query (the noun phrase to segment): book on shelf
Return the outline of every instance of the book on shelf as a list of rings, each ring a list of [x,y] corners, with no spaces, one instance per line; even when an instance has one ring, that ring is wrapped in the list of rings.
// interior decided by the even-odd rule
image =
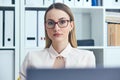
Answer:
[[[108,23],[108,46],[120,46],[120,24],[110,23]]]
[[[112,12],[106,11],[106,22],[119,23],[120,23],[120,12]]]

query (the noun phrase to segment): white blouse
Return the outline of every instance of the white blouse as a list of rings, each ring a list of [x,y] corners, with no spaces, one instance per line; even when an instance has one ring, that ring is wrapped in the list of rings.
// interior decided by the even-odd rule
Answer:
[[[51,44],[50,48],[46,48],[42,50],[38,51],[29,52],[25,58],[25,59],[21,67],[21,69],[20,74],[21,80],[25,80],[26,74],[27,67],[28,68],[30,67],[35,68],[52,68],[52,67],[57,56],[61,56],[60,55],[64,57],[65,59],[65,64],[66,62],[65,67],[68,68],[94,68],[96,66],[95,63],[95,57],[92,51],[84,50],[79,50],[81,49],[73,48],[69,43],[66,48],[59,54],[56,52],[52,45]]]

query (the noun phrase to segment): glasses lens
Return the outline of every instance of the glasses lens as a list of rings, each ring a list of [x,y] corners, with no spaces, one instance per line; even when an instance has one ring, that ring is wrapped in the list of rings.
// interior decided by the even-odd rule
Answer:
[[[54,21],[50,20],[49,19],[46,23],[46,26],[49,28],[53,28],[55,24]]]
[[[58,24],[59,27],[62,28],[66,27],[68,24],[69,20],[61,20],[57,22],[52,21],[54,20],[49,20],[47,21],[46,22],[46,27],[49,28],[54,28],[56,23],[57,24]]]
[[[58,23],[59,27],[66,27],[68,25],[68,21],[66,20],[60,20]]]

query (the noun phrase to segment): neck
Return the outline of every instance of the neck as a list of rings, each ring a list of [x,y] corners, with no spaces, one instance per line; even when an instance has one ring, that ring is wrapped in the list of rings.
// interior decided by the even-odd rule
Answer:
[[[60,54],[66,47],[68,45],[68,41],[66,42],[53,42],[52,45],[55,50]]]

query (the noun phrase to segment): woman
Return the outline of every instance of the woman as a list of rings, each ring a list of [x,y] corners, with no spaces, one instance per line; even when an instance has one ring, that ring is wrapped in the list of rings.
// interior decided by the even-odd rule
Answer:
[[[45,32],[46,40],[46,48],[40,51],[29,52],[26,57],[21,68],[20,74],[21,80],[24,80],[26,76],[26,69],[31,67],[34,68],[90,68],[95,67],[95,58],[93,54],[94,53],[90,51],[77,49],[77,46],[75,34],[75,29],[74,18],[72,13],[69,7],[64,4],[60,3],[55,3],[51,5],[47,10],[44,17]]]

